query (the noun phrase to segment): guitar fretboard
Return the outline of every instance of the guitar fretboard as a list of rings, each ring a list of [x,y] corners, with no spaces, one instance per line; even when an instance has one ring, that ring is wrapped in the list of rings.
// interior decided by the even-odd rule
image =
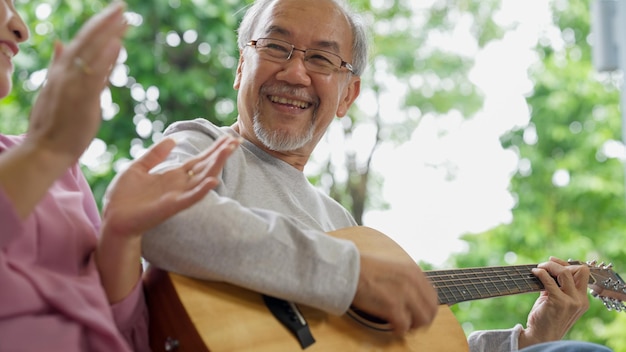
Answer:
[[[425,273],[433,283],[438,292],[439,303],[450,305],[465,301],[489,298],[524,293],[541,291],[544,287],[538,278],[533,275],[531,270],[537,265],[521,265],[519,266],[510,266],[445,270],[429,271]]]

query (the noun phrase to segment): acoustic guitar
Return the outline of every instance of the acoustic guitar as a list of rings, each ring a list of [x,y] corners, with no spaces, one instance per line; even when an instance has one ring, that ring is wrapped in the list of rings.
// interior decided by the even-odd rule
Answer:
[[[402,351],[457,352],[469,351],[465,334],[449,307],[459,302],[541,291],[544,285],[530,272],[537,265],[517,265],[509,266],[425,271],[437,291],[440,305],[435,321],[428,327],[416,330],[401,338],[393,336],[386,327],[386,323],[357,310],[351,310],[343,316],[334,316],[309,307],[281,301],[295,322],[299,322],[310,340],[306,346],[302,344],[300,332],[291,331],[271,309],[267,297],[256,292],[222,282],[200,280],[153,268],[148,269],[144,277],[146,296],[150,312],[150,341],[153,352],[169,351],[214,352],[231,351],[280,352],[285,351]],[[626,284],[610,266],[593,262],[585,263],[571,261],[572,264],[587,265],[591,273],[588,286],[592,296],[602,299],[607,309],[621,311],[626,309]],[[361,252],[384,251],[391,256],[409,256],[393,240],[377,231],[365,226],[332,231],[329,235],[354,241]]]

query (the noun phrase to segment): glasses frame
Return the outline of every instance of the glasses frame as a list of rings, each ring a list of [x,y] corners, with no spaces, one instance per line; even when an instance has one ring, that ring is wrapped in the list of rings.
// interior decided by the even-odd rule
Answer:
[[[341,62],[338,68],[335,66],[336,71],[335,72],[344,68],[350,72],[350,73],[354,74],[354,70],[352,64],[342,59],[339,55],[332,52],[320,49],[302,49],[296,48],[293,44],[286,41],[280,39],[270,38],[257,38],[259,39],[248,41],[247,46],[253,47],[257,50],[257,44],[259,40],[268,40],[275,41],[286,44],[286,45],[291,47],[288,56],[284,59],[284,63],[288,61],[292,58],[294,51],[299,51],[303,53],[305,59],[307,54],[311,50],[322,52],[332,55],[340,59]],[[319,73],[326,73],[324,72],[316,72]],[[279,59],[278,57],[274,59]],[[306,62],[306,58],[304,61]]]

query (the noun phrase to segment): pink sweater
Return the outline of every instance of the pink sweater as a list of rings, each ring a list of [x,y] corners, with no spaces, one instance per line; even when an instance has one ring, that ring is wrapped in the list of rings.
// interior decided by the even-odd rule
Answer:
[[[111,307],[101,286],[94,256],[100,224],[99,213],[90,189],[77,164],[56,181],[31,215],[21,222],[4,192],[0,187],[0,351],[149,351],[148,340],[148,314],[140,282],[124,300]],[[0,153],[21,141],[24,137],[6,136],[0,135]]]

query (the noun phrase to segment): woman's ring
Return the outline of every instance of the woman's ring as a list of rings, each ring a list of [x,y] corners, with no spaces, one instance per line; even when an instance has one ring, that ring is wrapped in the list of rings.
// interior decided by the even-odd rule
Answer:
[[[76,57],[74,60],[74,65],[76,65],[81,71],[87,75],[91,75],[93,72],[92,68],[80,57]]]
[[[187,171],[187,173],[190,178],[194,176],[194,174],[193,169],[192,171],[191,169]]]

